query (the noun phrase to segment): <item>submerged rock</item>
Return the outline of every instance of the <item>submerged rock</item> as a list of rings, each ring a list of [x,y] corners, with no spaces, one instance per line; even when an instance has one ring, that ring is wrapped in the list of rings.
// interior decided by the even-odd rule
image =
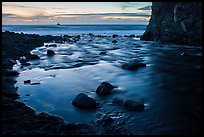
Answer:
[[[30,94],[26,94],[25,96],[30,96]]]
[[[55,54],[55,52],[51,50],[47,50],[47,54],[45,55],[50,56],[56,55]]]
[[[115,38],[119,36],[117,34],[113,34],[112,37],[113,38]]]
[[[114,98],[112,102],[117,105],[122,107],[127,110],[132,111],[140,111],[144,110],[144,103],[138,101],[130,100],[125,100],[117,98]]]
[[[105,114],[103,115],[102,115],[100,119],[96,120],[95,123],[100,124],[104,125],[102,126],[108,126],[106,125],[110,124],[114,122],[113,117],[112,119],[109,115]]]
[[[55,44],[51,44],[49,45],[45,45],[45,47],[57,47],[57,45]]]
[[[113,40],[112,43],[116,44],[117,42],[117,40]]]
[[[128,37],[135,37],[135,35],[133,34]]]
[[[112,100],[113,103],[118,105],[121,106],[123,105],[123,100],[118,98],[113,98],[113,102]]]
[[[142,63],[139,61],[135,60],[131,60],[131,61],[127,63],[123,63],[122,66],[123,69],[132,70],[138,69],[140,67],[144,67],[147,65],[143,63]]]
[[[100,55],[105,55],[106,53],[106,51],[103,51],[98,54]]]
[[[31,60],[35,60],[41,58],[37,55],[31,54],[27,56],[26,59]]]
[[[97,87],[96,92],[97,94],[102,95],[106,95],[110,94],[112,89],[114,88],[110,83],[106,82],[103,82]]]
[[[123,103],[124,108],[131,111],[142,111],[144,108],[144,104],[143,103],[131,100],[125,100]]]
[[[79,93],[81,94],[78,94],[74,100],[73,99],[72,103],[75,107],[82,108],[97,108],[99,105],[99,103],[95,100],[90,97],[89,98],[86,94],[82,93]]]
[[[29,83],[31,83],[31,80],[26,80],[25,79],[24,84]]]

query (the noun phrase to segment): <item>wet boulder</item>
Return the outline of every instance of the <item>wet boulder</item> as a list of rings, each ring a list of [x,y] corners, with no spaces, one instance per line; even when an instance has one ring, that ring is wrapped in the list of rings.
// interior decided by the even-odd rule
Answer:
[[[27,62],[28,61],[24,58],[22,58],[18,61],[22,64],[23,64]]]
[[[116,44],[117,42],[117,40],[113,40],[112,43]]]
[[[142,111],[144,108],[144,104],[143,103],[131,100],[125,100],[123,103],[124,108],[131,111]]]
[[[113,98],[113,101],[112,102],[117,105],[122,106],[123,104],[123,102],[124,100],[117,98]]]
[[[30,84],[31,82],[31,80],[26,80],[25,79],[24,84]]]
[[[123,69],[130,70],[135,70],[139,68],[140,67],[145,67],[146,65],[147,64],[142,63],[139,61],[135,60],[131,60],[131,61],[127,63],[123,63],[122,66]]]
[[[115,38],[119,36],[117,34],[113,34],[112,37],[113,38]]]
[[[74,100],[73,99],[72,103],[75,107],[82,108],[87,108],[91,109],[96,108],[99,106],[99,103],[95,100],[90,97],[89,98],[86,94],[82,93],[79,93],[81,94],[78,94]]]
[[[144,110],[144,103],[138,101],[130,100],[125,100],[117,98],[114,98],[112,102],[114,102],[112,103],[122,107],[127,110],[132,111],[140,111]]]
[[[135,37],[135,35],[133,34],[128,37]]]
[[[50,56],[56,55],[54,54],[56,53],[52,50],[47,50],[47,54],[45,55]]]
[[[31,60],[35,60],[41,58],[37,55],[31,54],[27,56],[26,59]]]
[[[110,94],[112,89],[114,88],[110,83],[106,82],[103,82],[97,87],[96,92],[98,95],[106,95]]]
[[[101,124],[104,126],[108,125],[114,122],[113,117],[112,119],[109,115],[105,114],[101,116],[101,118],[95,121],[96,123]]]

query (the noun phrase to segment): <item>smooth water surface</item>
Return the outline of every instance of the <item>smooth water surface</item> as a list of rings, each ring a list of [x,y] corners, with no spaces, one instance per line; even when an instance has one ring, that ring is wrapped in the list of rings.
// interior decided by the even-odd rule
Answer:
[[[2,25],[2,31],[10,31],[20,33],[34,34],[45,35],[61,35],[80,34],[87,34],[91,32],[94,34],[104,34],[108,35],[117,34],[123,34],[130,35],[128,34],[142,35],[144,32],[146,28],[146,25],[133,25],[126,24],[122,25],[59,25],[61,26],[55,25]]]
[[[57,47],[38,47],[31,52],[40,56],[40,60],[34,61],[30,61],[31,66],[20,68],[19,64],[13,67],[21,71],[15,86],[19,87],[18,92],[21,95],[19,101],[23,102],[35,109],[38,112],[46,112],[63,117],[65,121],[69,122],[90,123],[91,120],[95,120],[102,114],[108,114],[117,121],[125,121],[129,133],[134,134],[191,134],[197,130],[195,125],[201,120],[199,114],[202,109],[201,103],[202,81],[201,71],[202,51],[201,47],[193,46],[185,46],[169,44],[162,44],[151,42],[140,41],[135,38],[125,37],[121,36],[116,38],[108,37],[101,38],[94,36],[90,43],[90,35],[83,35],[77,43],[71,44],[67,43],[61,44],[57,44]],[[86,94],[95,99],[100,103],[100,108],[93,110],[83,110],[75,108],[70,102],[81,92]],[[145,110],[141,112],[130,112],[112,103],[113,97],[118,97],[124,99],[138,100],[146,104]],[[117,87],[110,96],[101,97],[96,95],[95,91],[102,81],[106,81]],[[134,71],[125,70],[121,68],[121,63],[129,61],[132,59],[138,59],[143,61],[147,66],[138,69]],[[47,49],[52,49],[57,54],[52,57],[47,57],[46,54]],[[31,84],[24,84],[23,80],[31,80]],[[106,54],[100,55],[101,51],[106,51]],[[117,44],[112,43],[113,39],[117,40]],[[30,93],[30,97],[25,95]]]

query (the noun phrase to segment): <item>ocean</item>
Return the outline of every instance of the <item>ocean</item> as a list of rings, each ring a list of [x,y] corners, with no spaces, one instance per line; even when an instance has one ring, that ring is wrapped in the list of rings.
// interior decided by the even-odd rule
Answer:
[[[130,25],[127,24],[123,25],[2,25],[2,32],[6,31],[10,31],[19,33],[24,32],[22,33],[32,34],[47,35],[51,35],[55,36],[71,34],[71,35],[76,34],[86,34],[90,33],[97,34],[103,34],[110,35],[114,34],[123,35],[132,35],[130,34],[138,35],[142,35],[144,32],[146,28],[146,25]]]
[[[20,25],[12,26],[7,25],[2,27],[2,31],[9,31],[43,35],[71,35],[82,34],[77,42],[50,42],[43,45],[32,50],[31,53],[39,56],[39,60],[31,60],[27,62],[31,64],[27,66],[22,65],[19,60],[12,68],[20,73],[16,80],[15,86],[19,88],[17,91],[20,96],[17,101],[22,102],[31,107],[38,113],[45,112],[62,117],[66,122],[87,123],[98,120],[104,113],[113,118],[115,123],[125,123],[124,126],[129,134],[138,135],[163,135],[196,134],[202,119],[200,116],[202,109],[202,101],[201,97],[202,93],[202,46],[197,46],[179,45],[164,43],[146,41],[142,41],[135,37],[124,37],[124,35],[142,35],[146,28],[146,25],[63,25],[59,26],[55,25],[37,25],[24,26]],[[76,96],[81,93],[84,93],[96,100],[100,103],[100,107],[93,110],[85,110],[77,108],[71,103]],[[145,104],[145,109],[141,112],[133,111],[129,111],[113,103],[113,98],[118,98],[126,100],[132,100],[141,102]],[[96,90],[102,81],[108,82],[117,88],[112,90],[110,95],[102,97],[96,94]],[[122,64],[132,60],[138,60],[146,64],[146,67],[142,67],[135,70],[126,70],[122,68]],[[109,35],[115,34],[120,36],[116,37],[109,36],[107,37],[99,37],[96,35],[90,35],[87,33]],[[54,51],[55,55],[50,57],[46,55],[48,49]],[[31,84],[23,82],[30,79]],[[55,47],[46,45],[56,44]],[[113,43],[114,40],[118,42]]]

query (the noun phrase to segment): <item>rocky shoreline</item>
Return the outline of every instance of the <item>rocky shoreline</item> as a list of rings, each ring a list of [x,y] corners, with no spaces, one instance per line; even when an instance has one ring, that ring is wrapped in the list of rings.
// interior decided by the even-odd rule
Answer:
[[[19,60],[21,56],[27,56],[31,50],[44,44],[44,42],[50,42],[54,41],[60,43],[65,41],[70,43],[78,41],[79,36],[51,36],[49,35],[43,36],[32,34],[26,34],[20,33],[8,32],[2,32],[2,77],[2,135],[102,135],[116,135],[127,134],[125,131],[122,123],[115,123],[111,122],[111,124],[102,124],[111,118],[107,116],[103,116],[102,118],[92,122],[92,124],[74,123],[70,123],[64,122],[64,120],[60,117],[52,115],[42,112],[38,114],[31,108],[27,106],[23,103],[16,101],[19,96],[17,92],[17,88],[13,86],[16,83],[15,76],[8,76],[5,72],[12,71],[12,66],[16,63],[15,60]]]

